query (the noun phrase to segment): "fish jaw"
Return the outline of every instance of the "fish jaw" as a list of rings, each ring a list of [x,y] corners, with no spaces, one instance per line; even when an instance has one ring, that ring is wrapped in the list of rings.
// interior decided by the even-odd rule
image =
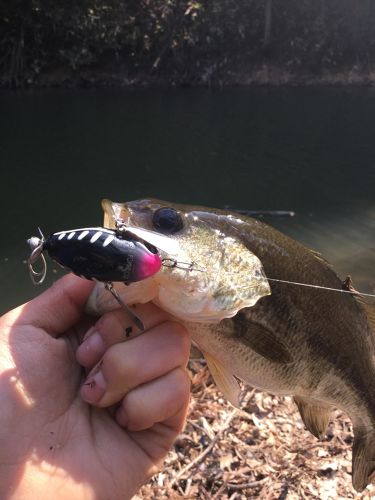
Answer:
[[[127,304],[144,303],[151,301],[180,320],[204,323],[219,323],[222,319],[234,317],[241,308],[253,306],[261,297],[270,294],[268,283],[264,280],[256,284],[255,290],[253,285],[245,284],[239,295],[235,288],[231,290],[228,286],[215,286],[215,293],[211,292],[211,284],[201,280],[195,280],[191,271],[179,271],[171,278],[167,273],[159,272],[152,277],[139,282],[134,282],[127,286],[122,283],[115,283],[116,290],[122,301]],[[107,291],[102,283],[96,283],[88,301],[86,308],[87,312],[97,315],[119,308],[119,304]],[[169,270],[171,274],[177,270]],[[188,273],[188,277],[183,276]]]
[[[219,229],[218,218],[212,215],[212,221],[207,222],[200,219],[199,212],[180,211],[183,222],[183,230],[169,237],[177,244],[178,252],[170,254],[164,250],[158,250],[164,264],[159,272],[155,274],[153,283],[157,285],[157,293],[147,291],[146,295],[158,305],[181,320],[201,322],[217,323],[223,319],[233,317],[241,308],[253,306],[262,297],[270,294],[270,286],[264,273],[261,261],[238,240],[226,234]],[[156,229],[152,226],[152,214],[163,206],[163,202],[146,200],[127,203],[119,203],[103,200],[102,205],[104,212],[104,226],[113,228],[119,219],[129,226],[151,231]],[[107,298],[103,298],[104,293],[103,288],[98,287],[93,293],[97,299],[90,298],[91,310],[94,303],[103,310],[104,304],[109,304]],[[128,291],[120,290],[120,296],[127,304],[129,297],[133,299],[132,284]]]
[[[253,306],[262,297],[270,294],[270,288],[262,269],[262,265],[257,257],[250,252],[242,252],[237,262],[235,257],[239,244],[230,238],[224,238],[220,249],[211,251],[209,264],[198,259],[197,263],[192,265],[192,269],[167,268],[155,275],[155,280],[159,286],[156,302],[159,306],[166,310],[181,320],[200,322],[217,323],[223,319],[235,316],[240,309]],[[181,260],[186,262],[192,257],[188,255],[181,255]],[[256,276],[256,279],[249,279],[248,276]],[[209,266],[208,270],[203,266]]]

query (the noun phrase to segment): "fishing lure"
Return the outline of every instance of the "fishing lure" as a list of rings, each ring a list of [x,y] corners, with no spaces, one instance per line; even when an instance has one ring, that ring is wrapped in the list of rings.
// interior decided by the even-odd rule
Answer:
[[[120,305],[130,316],[139,329],[144,330],[144,324],[122,300],[114,287],[112,282],[123,282],[127,284],[143,280],[152,276],[158,272],[162,266],[182,269],[188,271],[205,271],[196,267],[194,262],[180,262],[169,256],[178,255],[180,247],[178,241],[157,232],[127,225],[122,219],[117,218],[115,230],[99,227],[91,227],[55,232],[46,239],[39,228],[40,237],[32,237],[28,241],[32,251],[28,261],[28,265],[32,282],[37,285],[42,283],[46,277],[47,265],[43,252],[47,252],[51,258],[80,277],[96,281],[104,282],[106,288],[114,297]],[[169,258],[161,258],[159,251],[167,253]],[[40,260],[42,265],[40,270],[36,270],[36,263]]]
[[[105,282],[120,281],[127,283],[144,280],[159,271],[162,262],[156,248],[146,242],[133,239],[122,233],[99,227],[93,227],[57,232],[46,238],[33,237],[28,242],[33,251],[29,259],[31,276],[38,285],[45,279],[45,269],[42,274],[34,270],[33,265],[45,250],[50,257],[64,267],[69,269],[78,276],[88,279]]]
[[[39,228],[40,237],[32,237],[28,241],[32,251],[28,263],[31,278],[34,284],[39,284],[44,281],[47,270],[46,260],[43,254],[46,251],[51,258],[80,277],[96,281],[104,282],[107,289],[128,313],[139,328],[144,329],[142,322],[134,314],[122,301],[113,285],[113,281],[121,281],[126,284],[143,280],[156,274],[160,269],[163,262],[156,247],[150,240],[164,250],[176,252],[176,243],[164,236],[134,227],[135,232],[120,223],[116,231],[100,227],[93,227],[69,230],[54,233],[46,239]],[[35,268],[37,260],[41,260],[42,266],[40,271]]]

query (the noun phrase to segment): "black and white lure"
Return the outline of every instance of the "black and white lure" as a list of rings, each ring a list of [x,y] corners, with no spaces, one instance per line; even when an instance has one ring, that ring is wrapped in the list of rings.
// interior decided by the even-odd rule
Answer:
[[[74,274],[87,279],[104,282],[121,281],[127,283],[143,280],[155,274],[161,268],[161,259],[156,248],[149,244],[115,231],[99,227],[93,227],[57,232],[46,238],[40,238],[34,237],[28,240],[32,253],[29,259],[29,267],[33,282],[37,284],[42,283],[45,277],[44,264],[42,271],[35,271],[33,265],[40,256],[46,251],[50,257],[64,267],[70,269]]]
[[[117,230],[112,230],[100,227],[93,227],[69,230],[54,233],[46,238],[39,229],[40,237],[32,237],[27,241],[32,250],[28,263],[31,278],[34,284],[41,284],[46,277],[47,265],[43,252],[47,252],[50,258],[80,277],[96,281],[104,282],[106,287],[120,304],[131,316],[136,325],[142,330],[144,329],[142,322],[134,314],[121,300],[112,282],[120,281],[126,284],[143,280],[156,274],[164,263],[160,255],[158,249],[175,255],[178,249],[178,243],[170,238],[160,234],[138,228],[131,228],[122,223],[118,223]],[[40,259],[42,268],[38,271],[35,266]]]

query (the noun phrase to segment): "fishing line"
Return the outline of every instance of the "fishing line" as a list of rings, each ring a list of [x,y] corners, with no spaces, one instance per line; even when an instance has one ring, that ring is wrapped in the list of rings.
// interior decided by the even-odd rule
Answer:
[[[300,286],[308,287],[317,289],[321,289],[330,291],[334,291],[342,293],[347,293],[353,295],[358,295],[375,298],[375,294],[365,293],[355,290],[350,290],[340,289],[310,284],[297,282],[279,279],[264,277],[255,277],[255,276],[252,278],[259,279],[266,279],[269,281],[295,285]]]

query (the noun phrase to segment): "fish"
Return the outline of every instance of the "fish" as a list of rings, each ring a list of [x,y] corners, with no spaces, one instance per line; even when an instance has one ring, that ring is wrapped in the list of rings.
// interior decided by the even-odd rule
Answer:
[[[123,203],[103,199],[104,227],[116,228],[116,221],[165,235],[179,243],[174,254],[161,251],[162,266],[159,272],[143,281],[128,285],[116,284],[121,299],[128,304],[152,301],[170,313],[186,326],[194,342],[202,352],[216,384],[226,398],[235,406],[240,405],[240,380],[265,392],[293,397],[306,428],[317,438],[324,437],[333,409],[337,408],[346,412],[352,421],[354,437],[352,456],[352,482],[355,489],[361,492],[375,477],[375,308],[351,288],[340,294],[343,284],[330,265],[321,255],[259,220],[235,212],[205,207],[176,204],[154,199],[144,199]],[[88,310],[100,314],[118,308],[116,301],[98,283],[88,300]],[[309,288],[294,283],[310,284]]]

